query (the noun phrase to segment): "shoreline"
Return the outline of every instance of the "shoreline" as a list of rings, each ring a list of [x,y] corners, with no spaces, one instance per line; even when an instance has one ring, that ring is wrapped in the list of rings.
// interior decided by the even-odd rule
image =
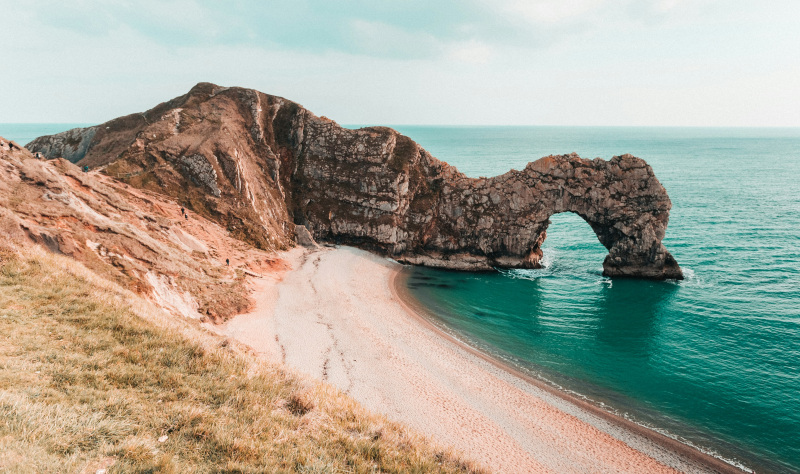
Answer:
[[[256,282],[256,308],[248,314],[240,315],[213,329],[248,345],[265,357],[335,386],[368,409],[402,423],[442,445],[449,446],[498,472],[742,472],[732,465],[604,410],[514,369],[447,334],[424,317],[425,312],[404,289],[402,265],[350,246],[313,250],[295,249],[281,254],[291,269]]]
[[[747,472],[724,460],[704,452],[699,449],[608,411],[584,399],[557,388],[540,379],[531,376],[504,362],[466,343],[434,324],[429,319],[432,315],[431,311],[413,296],[405,284],[408,277],[408,268],[404,266],[396,271],[391,277],[390,284],[397,299],[408,311],[409,316],[440,336],[459,346],[464,350],[506,372],[578,408],[601,418],[621,428],[643,437],[681,456],[702,464],[719,473],[738,473]]]

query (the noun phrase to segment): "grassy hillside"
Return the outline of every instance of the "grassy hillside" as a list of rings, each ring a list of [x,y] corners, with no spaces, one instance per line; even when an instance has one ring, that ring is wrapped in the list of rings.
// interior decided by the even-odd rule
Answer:
[[[95,275],[72,260],[47,253],[37,247],[0,247],[0,472],[92,472],[105,467],[111,472],[415,472],[469,472],[475,469],[448,452],[437,449],[429,441],[368,412],[331,387],[305,379],[261,361],[237,345],[207,333],[188,322],[174,320],[131,293]]]

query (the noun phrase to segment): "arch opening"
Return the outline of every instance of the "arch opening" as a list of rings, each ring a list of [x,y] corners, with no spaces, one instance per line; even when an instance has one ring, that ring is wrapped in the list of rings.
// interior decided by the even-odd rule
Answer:
[[[567,211],[554,214],[548,219],[545,238],[541,245],[542,255],[540,262],[541,266],[545,268],[562,269],[580,271],[602,271],[602,264],[608,251],[590,224],[583,217],[573,212]]]

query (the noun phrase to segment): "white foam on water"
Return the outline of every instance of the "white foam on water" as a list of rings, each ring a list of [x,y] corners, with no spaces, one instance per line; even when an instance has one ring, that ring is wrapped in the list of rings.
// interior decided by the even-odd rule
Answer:
[[[605,285],[609,288],[613,288],[613,280],[610,278],[606,277],[602,277],[602,278],[596,281],[595,284],[600,285]]]
[[[542,268],[536,269],[498,269],[498,271],[509,278],[533,281],[543,277],[551,276],[554,274],[553,267],[557,259],[558,252],[554,249],[545,249],[541,260],[539,261]]]
[[[556,259],[556,256],[558,252],[556,249],[543,249],[543,255],[540,261],[541,266],[545,269],[549,269],[553,263]]]
[[[549,276],[553,274],[546,269],[497,269],[500,273],[510,278],[515,279],[526,280],[533,281],[543,277]]]
[[[708,281],[697,274],[696,271],[689,267],[681,266],[684,276],[684,280],[667,280],[674,284],[682,286],[689,287],[705,288],[715,286],[713,283]]]

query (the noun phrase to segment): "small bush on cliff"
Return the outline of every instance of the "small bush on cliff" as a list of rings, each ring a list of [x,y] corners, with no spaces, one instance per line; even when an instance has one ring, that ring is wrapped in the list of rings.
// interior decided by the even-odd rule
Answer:
[[[409,164],[414,156],[417,152],[417,145],[409,138],[402,135],[398,135],[396,144],[388,164],[390,169],[396,172],[401,172],[407,170]]]

